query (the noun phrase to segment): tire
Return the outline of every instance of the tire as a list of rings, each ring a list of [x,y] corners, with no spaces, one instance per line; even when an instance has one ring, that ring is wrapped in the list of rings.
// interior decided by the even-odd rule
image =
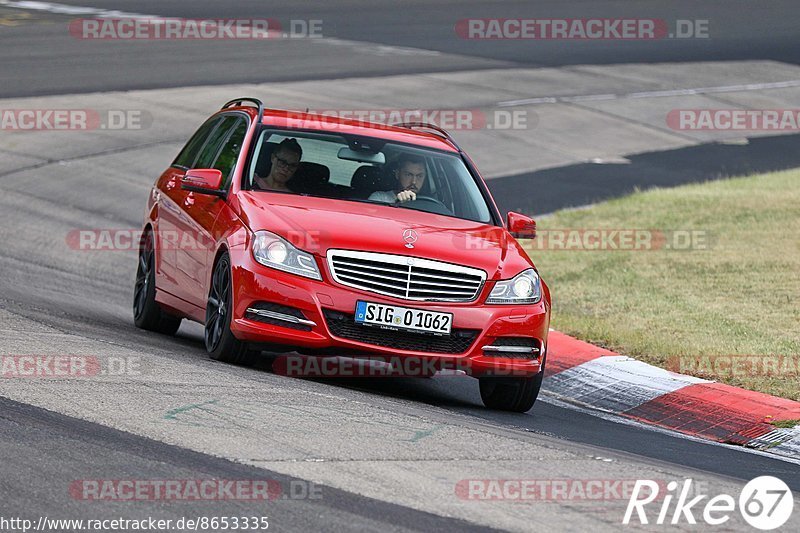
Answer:
[[[155,300],[156,285],[155,278],[155,253],[152,233],[148,232],[144,237],[140,247],[139,258],[134,291],[133,306],[134,324],[139,328],[168,335],[175,335],[181,323],[181,318],[175,317],[164,312]]]
[[[544,362],[541,369],[536,376],[524,378],[488,377],[479,378],[479,384],[482,401],[487,408],[491,409],[524,413],[529,411],[533,406],[539,394],[544,375]]]
[[[231,272],[229,255],[225,253],[219,257],[214,269],[206,309],[206,316],[204,332],[205,345],[211,359],[234,364],[248,364],[250,360],[250,354],[246,343],[235,338],[230,329],[232,310]]]

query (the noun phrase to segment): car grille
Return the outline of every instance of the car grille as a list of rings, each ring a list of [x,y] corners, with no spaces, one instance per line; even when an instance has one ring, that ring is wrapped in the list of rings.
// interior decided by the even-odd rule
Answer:
[[[429,260],[405,256],[342,250],[329,250],[328,255],[329,266],[334,279],[340,284],[379,294],[410,300],[439,301],[470,301],[476,298],[486,278],[485,272],[478,269]]]
[[[353,315],[323,308],[323,315],[332,334],[337,337],[383,347],[393,348],[401,350],[435,353],[458,354],[466,352],[473,343],[481,330],[461,329],[454,329],[448,336],[438,336],[412,332],[388,330],[377,327],[360,325],[355,323]]]

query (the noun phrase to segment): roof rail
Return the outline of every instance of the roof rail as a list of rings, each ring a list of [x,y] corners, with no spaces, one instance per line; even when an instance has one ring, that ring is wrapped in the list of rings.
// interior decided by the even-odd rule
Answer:
[[[222,110],[226,109],[233,106],[241,106],[244,102],[248,102],[252,103],[256,105],[258,109],[258,122],[260,122],[263,116],[264,110],[264,105],[261,100],[254,98],[245,97],[241,97],[230,101],[223,105],[221,109]]]
[[[399,127],[411,129],[418,128],[425,128],[433,131],[434,134],[449,142],[457,149],[461,152],[461,149],[450,134],[445,129],[433,124],[422,122],[404,122],[391,125],[394,127]]]

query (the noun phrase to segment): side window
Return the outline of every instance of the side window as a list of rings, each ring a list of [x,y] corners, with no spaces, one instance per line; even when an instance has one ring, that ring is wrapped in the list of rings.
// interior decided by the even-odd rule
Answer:
[[[247,132],[247,123],[245,119],[240,118],[233,128],[232,132],[227,139],[212,167],[222,172],[223,178],[224,188],[227,188],[234,167],[239,157],[245,136]]]
[[[212,166],[216,160],[222,146],[231,131],[239,119],[234,116],[225,116],[215,130],[211,134],[201,151],[200,155],[195,164],[195,168],[199,168],[204,169],[213,168]]]
[[[220,117],[214,117],[203,124],[192,137],[182,150],[176,159],[173,164],[187,168],[193,168],[199,152],[203,146],[216,125],[220,122]]]

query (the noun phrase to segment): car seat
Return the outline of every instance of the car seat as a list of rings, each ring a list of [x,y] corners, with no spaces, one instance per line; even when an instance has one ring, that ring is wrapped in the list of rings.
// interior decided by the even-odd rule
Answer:
[[[366,199],[373,193],[379,190],[387,190],[379,188],[383,185],[383,175],[381,167],[369,165],[361,165],[354,173],[350,183],[350,187],[352,191],[352,197],[360,199]]]
[[[289,181],[287,185],[293,192],[317,195],[327,195],[327,188],[330,175],[330,168],[321,164],[310,162],[300,162],[300,163],[294,175]]]

